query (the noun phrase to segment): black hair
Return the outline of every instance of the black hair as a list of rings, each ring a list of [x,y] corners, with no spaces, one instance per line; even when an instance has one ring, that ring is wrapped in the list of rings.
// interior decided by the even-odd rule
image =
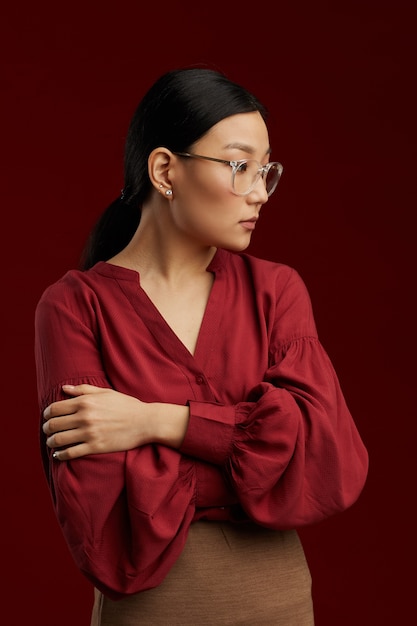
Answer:
[[[266,119],[267,111],[257,98],[243,87],[232,81],[220,72],[212,69],[191,67],[169,71],[163,75],[152,85],[139,104],[130,123],[125,146],[124,167],[124,188],[121,196],[111,203],[98,220],[91,232],[81,257],[81,269],[88,269],[98,261],[107,260],[119,252],[129,243],[139,224],[142,205],[151,191],[151,184],[148,173],[148,157],[156,147],[165,147],[174,152],[186,151],[212,127],[221,120],[232,115],[257,111]]]

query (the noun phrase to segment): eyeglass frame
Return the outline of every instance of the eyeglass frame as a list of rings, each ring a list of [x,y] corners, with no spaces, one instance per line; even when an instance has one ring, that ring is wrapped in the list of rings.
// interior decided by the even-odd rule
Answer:
[[[277,166],[277,178],[275,184],[269,192],[267,190],[268,197],[270,197],[276,189],[283,171],[283,165],[279,162],[270,162],[264,165],[260,163],[255,159],[227,160],[211,157],[185,152],[172,152],[176,155],[182,157],[202,159],[225,164],[229,165],[232,169],[232,189],[234,194],[240,196],[247,196],[252,192],[261,176],[264,180],[272,166]],[[257,176],[247,192],[241,193],[235,191],[234,184],[235,177],[239,166],[249,161],[255,161],[259,166]]]

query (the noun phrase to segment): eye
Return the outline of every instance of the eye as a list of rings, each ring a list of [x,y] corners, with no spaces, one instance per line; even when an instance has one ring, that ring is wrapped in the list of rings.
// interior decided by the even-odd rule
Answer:
[[[236,171],[239,173],[246,173],[248,169],[248,163],[249,162],[245,161],[239,164]]]

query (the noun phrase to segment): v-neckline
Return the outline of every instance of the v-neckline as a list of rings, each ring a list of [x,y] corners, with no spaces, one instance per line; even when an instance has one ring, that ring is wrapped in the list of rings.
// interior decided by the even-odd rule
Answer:
[[[155,317],[158,318],[161,325],[166,326],[168,332],[172,333],[176,341],[180,344],[181,348],[185,349],[191,357],[195,358],[199,349],[200,340],[206,317],[211,309],[211,296],[216,284],[216,274],[213,272],[213,279],[202,317],[200,326],[197,335],[194,352],[191,352],[189,349],[181,339],[177,333],[169,323],[166,318],[144,288],[139,283],[140,297],[142,301],[146,300],[148,307],[153,309]],[[141,308],[141,315],[143,319],[143,312]]]
[[[104,262],[100,262],[96,265],[96,269],[110,275],[117,280],[122,290],[139,316],[163,350],[169,354],[173,360],[182,361],[186,364],[193,365],[193,369],[198,364],[202,369],[206,367],[215,349],[218,332],[223,314],[226,290],[224,284],[224,274],[222,270],[224,258],[224,251],[218,249],[205,271],[212,272],[214,277],[199,330],[194,353],[189,351],[140,284],[140,274],[135,270]]]

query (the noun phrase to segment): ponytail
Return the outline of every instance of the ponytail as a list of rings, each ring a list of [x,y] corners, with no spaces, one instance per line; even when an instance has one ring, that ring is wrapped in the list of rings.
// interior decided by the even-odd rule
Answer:
[[[85,270],[90,268],[99,261],[106,261],[111,258],[123,249],[129,242],[133,236],[139,224],[141,215],[140,210],[136,203],[130,199],[129,203],[124,199],[123,194],[112,202],[103,213],[98,220],[91,231],[81,256],[80,265],[80,269]]]

